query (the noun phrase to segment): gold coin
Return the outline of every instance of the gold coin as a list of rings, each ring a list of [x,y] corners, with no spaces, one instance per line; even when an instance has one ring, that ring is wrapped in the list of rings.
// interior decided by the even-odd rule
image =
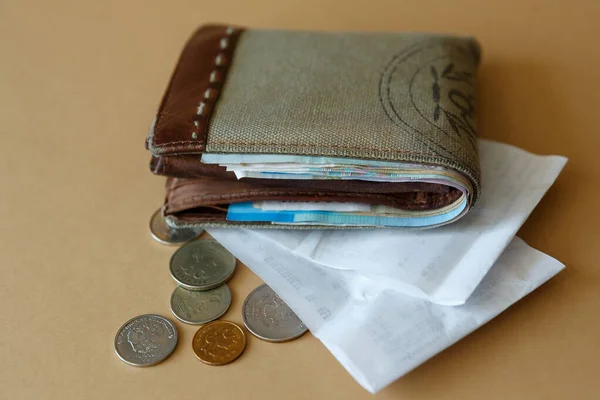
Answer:
[[[244,351],[246,344],[246,339],[244,331],[236,324],[232,322],[223,320],[218,320],[206,324],[199,328],[193,338],[192,344],[193,350],[197,357],[203,362],[210,365],[223,365],[231,362],[238,358]]]

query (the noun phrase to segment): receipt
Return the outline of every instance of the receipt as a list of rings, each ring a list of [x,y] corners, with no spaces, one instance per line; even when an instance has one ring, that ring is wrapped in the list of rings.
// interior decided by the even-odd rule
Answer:
[[[212,228],[207,231],[266,282],[296,313],[360,385],[373,394],[490,320],[564,268],[560,262],[531,248],[518,238],[514,238],[465,304],[453,307],[437,305],[425,300],[408,296],[395,289],[388,279],[377,279],[358,271],[329,268],[293,252],[264,235],[264,231],[241,229],[222,229]]]
[[[563,156],[537,156],[511,146],[483,140],[479,144],[484,190],[480,202],[465,218],[451,225],[429,230],[294,231],[286,230],[208,229],[209,233],[271,286],[364,388],[374,393],[484,324],[564,268],[561,263],[529,247],[514,235],[554,181],[567,161]]]
[[[338,269],[357,271],[374,279],[378,276],[392,279],[395,290],[442,305],[457,305],[464,304],[557,177],[567,161],[563,156],[538,156],[512,146],[481,139],[479,150],[482,173],[482,195],[479,203],[462,219],[450,225],[428,230],[387,229],[383,230],[332,230],[290,231],[266,230],[260,233],[298,255],[326,266]]]

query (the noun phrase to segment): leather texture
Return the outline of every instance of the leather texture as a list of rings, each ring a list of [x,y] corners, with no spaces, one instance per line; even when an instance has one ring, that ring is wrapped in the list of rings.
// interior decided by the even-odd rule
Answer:
[[[237,202],[273,200],[286,201],[352,202],[385,205],[412,211],[430,210],[447,206],[459,199],[462,193],[458,190],[447,186],[427,183],[415,183],[415,185],[406,185],[402,191],[384,193],[376,190],[376,182],[364,182],[369,190],[360,190],[356,181],[350,181],[345,191],[325,185],[318,189],[289,185],[295,181],[277,180],[258,180],[252,179],[232,180],[206,176],[198,179],[167,178],[164,214],[186,222],[225,222],[228,205]],[[239,223],[227,222],[235,225]]]
[[[268,223],[243,224],[225,221],[228,203],[265,200],[355,202],[387,205],[408,210],[435,210],[457,201],[462,192],[447,185],[417,182],[376,182],[349,180],[279,180],[246,178],[239,180],[223,167],[200,163],[200,155],[205,152],[309,154],[409,162],[439,166],[461,173],[474,189],[468,200],[472,206],[479,194],[479,166],[475,140],[475,78],[480,49],[474,39],[422,34],[344,33],[319,33],[246,30],[222,25],[208,25],[199,28],[188,41],[173,74],[147,138],[146,145],[152,154],[150,168],[153,173],[168,176],[164,212],[172,226],[230,226],[267,227]],[[412,105],[409,124],[403,125],[389,113],[389,107],[400,106],[405,95],[417,96]],[[406,72],[400,56],[409,51],[410,62],[419,64],[419,69]],[[362,104],[357,98],[375,93],[380,101]],[[405,89],[404,81],[409,78],[418,81],[414,88]],[[369,54],[374,45],[378,52],[357,62],[356,55]],[[352,49],[356,50],[352,56],[359,65],[348,64],[348,53]],[[428,107],[432,113],[430,117],[416,116]],[[363,80],[378,83],[366,89],[361,77],[368,77]],[[347,129],[347,123],[356,125],[360,130]],[[379,59],[388,61],[387,65],[379,65]],[[338,74],[342,80],[331,82]],[[298,114],[295,109],[305,109]]]
[[[222,90],[227,72],[232,61],[234,50],[242,29],[220,25],[207,25],[201,27],[193,34],[184,48],[149,132],[146,145],[154,155],[188,153],[198,153],[205,150],[206,138],[210,116]]]

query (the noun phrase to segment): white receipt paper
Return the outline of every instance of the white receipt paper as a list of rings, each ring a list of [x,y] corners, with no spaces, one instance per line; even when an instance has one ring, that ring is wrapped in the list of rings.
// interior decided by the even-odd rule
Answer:
[[[383,230],[341,231],[316,231],[225,229],[208,229],[209,233],[276,291],[360,384],[373,394],[481,326],[559,272],[564,266],[556,260],[528,246],[514,235],[561,171],[567,159],[555,156],[539,157],[507,145],[480,140],[480,152],[483,180],[483,196],[477,207],[461,220],[445,227],[423,231]]]
[[[516,236],[464,306],[443,306],[405,295],[389,287],[385,281],[367,278],[359,272],[329,268],[290,252],[256,231],[244,229],[209,229],[210,234],[266,282],[291,307],[310,330],[330,351],[359,384],[373,394],[481,326],[559,272],[564,266],[556,260],[530,247]]]
[[[478,204],[464,217],[453,224],[428,230],[391,229],[282,231],[278,230],[264,230],[260,234],[270,238],[296,254],[332,268],[359,271],[368,276],[392,279],[396,290],[414,297],[423,298],[440,305],[457,305],[464,304],[555,180],[568,160],[563,156],[538,156],[512,146],[481,139],[479,150],[482,173],[482,195]]]

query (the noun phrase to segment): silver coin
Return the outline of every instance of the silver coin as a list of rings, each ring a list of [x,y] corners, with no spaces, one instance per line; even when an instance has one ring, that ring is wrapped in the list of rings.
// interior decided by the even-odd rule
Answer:
[[[187,243],[176,251],[173,255],[170,261],[170,272],[173,279],[181,286],[190,290],[209,290],[219,286],[228,281],[235,271],[236,259],[232,254],[216,241],[212,240],[198,240]]]
[[[161,316],[152,314],[147,314],[133,318],[125,323],[119,330],[116,335],[114,344],[115,352],[121,360],[130,365],[143,367],[155,365],[161,362],[171,355],[175,348],[178,340],[178,336],[176,328],[169,320]]]
[[[261,339],[273,342],[283,342],[295,339],[304,334],[308,329],[304,324],[285,302],[267,285],[263,284],[250,293],[243,304],[242,315],[244,324],[251,333]]]
[[[152,216],[150,222],[150,232],[152,237],[159,242],[165,244],[179,244],[187,242],[201,235],[203,229],[199,228],[195,229],[189,228],[184,228],[176,229],[168,226],[164,217],[162,214],[162,209],[158,209]]]
[[[227,285],[224,284],[216,288],[206,291],[192,291],[179,286],[173,292],[170,302],[171,310],[176,318],[188,324],[204,324],[219,318],[227,311],[231,303],[231,292]]]

